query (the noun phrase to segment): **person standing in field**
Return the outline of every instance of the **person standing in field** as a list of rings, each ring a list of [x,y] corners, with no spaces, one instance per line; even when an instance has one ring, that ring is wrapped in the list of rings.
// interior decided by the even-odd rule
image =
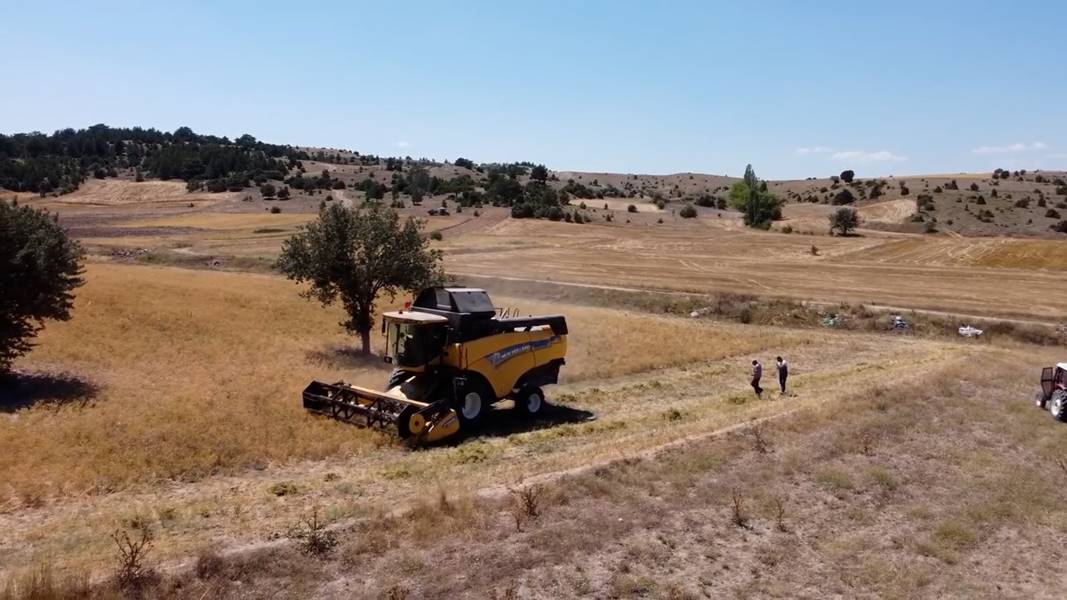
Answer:
[[[759,400],[763,396],[761,396],[763,389],[760,385],[760,380],[762,376],[762,366],[758,359],[753,359],[752,364],[752,375],[751,384]]]
[[[789,372],[788,363],[779,355],[776,359],[776,366],[778,374],[778,378],[782,395],[786,395],[786,383],[788,376],[788,370]]]

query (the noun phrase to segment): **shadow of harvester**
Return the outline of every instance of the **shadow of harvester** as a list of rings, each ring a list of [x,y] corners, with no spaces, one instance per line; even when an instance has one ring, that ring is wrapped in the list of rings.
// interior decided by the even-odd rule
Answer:
[[[71,404],[83,404],[93,398],[99,390],[97,385],[79,376],[63,373],[16,373],[0,376],[0,412],[9,413],[37,406],[59,406]]]
[[[501,437],[513,434],[543,429],[568,424],[585,422],[595,420],[595,414],[589,411],[556,404],[547,404],[536,417],[530,417],[511,407],[511,402],[503,402],[486,413],[484,419],[479,428],[468,435],[461,435],[460,438],[490,437]]]

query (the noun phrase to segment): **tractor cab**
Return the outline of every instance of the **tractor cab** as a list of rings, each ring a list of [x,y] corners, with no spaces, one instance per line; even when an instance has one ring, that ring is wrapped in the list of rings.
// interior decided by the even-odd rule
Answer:
[[[399,369],[416,372],[440,357],[444,350],[447,337],[448,319],[442,316],[416,311],[402,310],[383,314],[383,327],[386,338],[386,352],[385,361],[392,364]]]
[[[1041,388],[1035,396],[1035,404],[1040,408],[1047,409],[1057,420],[1067,420],[1067,362],[1048,367],[1043,367],[1040,382]]]
[[[1060,390],[1067,389],[1067,363],[1059,363],[1053,367],[1045,367],[1042,369],[1041,384],[1041,391],[1046,402],[1056,390]]]

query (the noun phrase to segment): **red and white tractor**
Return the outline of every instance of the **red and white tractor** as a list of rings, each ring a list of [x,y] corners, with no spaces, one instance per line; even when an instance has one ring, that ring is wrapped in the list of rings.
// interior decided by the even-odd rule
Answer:
[[[1062,421],[1067,420],[1067,363],[1059,363],[1052,367],[1043,367],[1041,377],[1041,389],[1035,397],[1035,404],[1040,408],[1047,409],[1054,418]]]

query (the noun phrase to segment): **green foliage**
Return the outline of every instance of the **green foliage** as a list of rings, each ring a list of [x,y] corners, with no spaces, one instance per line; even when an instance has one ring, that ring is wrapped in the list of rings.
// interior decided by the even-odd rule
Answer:
[[[201,180],[246,181],[258,175],[280,180],[288,170],[289,164],[307,156],[305,152],[289,147],[256,142],[251,136],[242,136],[236,144],[227,138],[196,134],[185,126],[172,133],[164,133],[154,129],[130,128],[114,128],[103,125],[95,125],[83,130],[66,129],[47,135],[38,132],[0,136],[0,187],[43,194],[73,192],[91,173],[101,178],[118,176],[117,169],[135,169],[137,173],[146,172],[161,179]],[[224,183],[215,187],[224,190],[231,186]]]
[[[548,179],[548,172],[547,168],[543,165],[537,165],[530,170],[530,178],[533,180],[544,182]]]
[[[81,266],[82,250],[78,243],[68,238],[64,230],[50,214],[27,206],[17,206],[0,201],[0,373],[7,371],[14,359],[30,351],[32,338],[42,329],[44,320],[68,320],[73,303],[73,290],[83,283]]]
[[[839,208],[829,216],[830,230],[831,234],[837,231],[841,235],[848,235],[858,227],[860,223],[860,218],[856,210],[848,207]]]
[[[767,190],[766,183],[757,178],[751,165],[747,165],[743,180],[732,185],[729,194],[729,205],[742,213],[744,222],[749,227],[768,229],[772,221],[781,218],[781,200]]]
[[[418,222],[408,217],[402,224],[397,213],[389,209],[356,210],[333,204],[319,213],[319,218],[285,242],[276,267],[289,278],[299,283],[312,284],[301,294],[310,300],[317,300],[325,306],[337,302],[341,303],[349,317],[342,325],[361,336],[363,353],[370,353],[370,333],[374,323],[375,300],[383,293],[394,299],[398,292],[406,290],[415,292],[443,280],[440,251],[429,249],[427,240],[420,234]]]
[[[855,203],[855,197],[849,189],[843,188],[835,195],[832,201],[832,205],[843,205]]]

